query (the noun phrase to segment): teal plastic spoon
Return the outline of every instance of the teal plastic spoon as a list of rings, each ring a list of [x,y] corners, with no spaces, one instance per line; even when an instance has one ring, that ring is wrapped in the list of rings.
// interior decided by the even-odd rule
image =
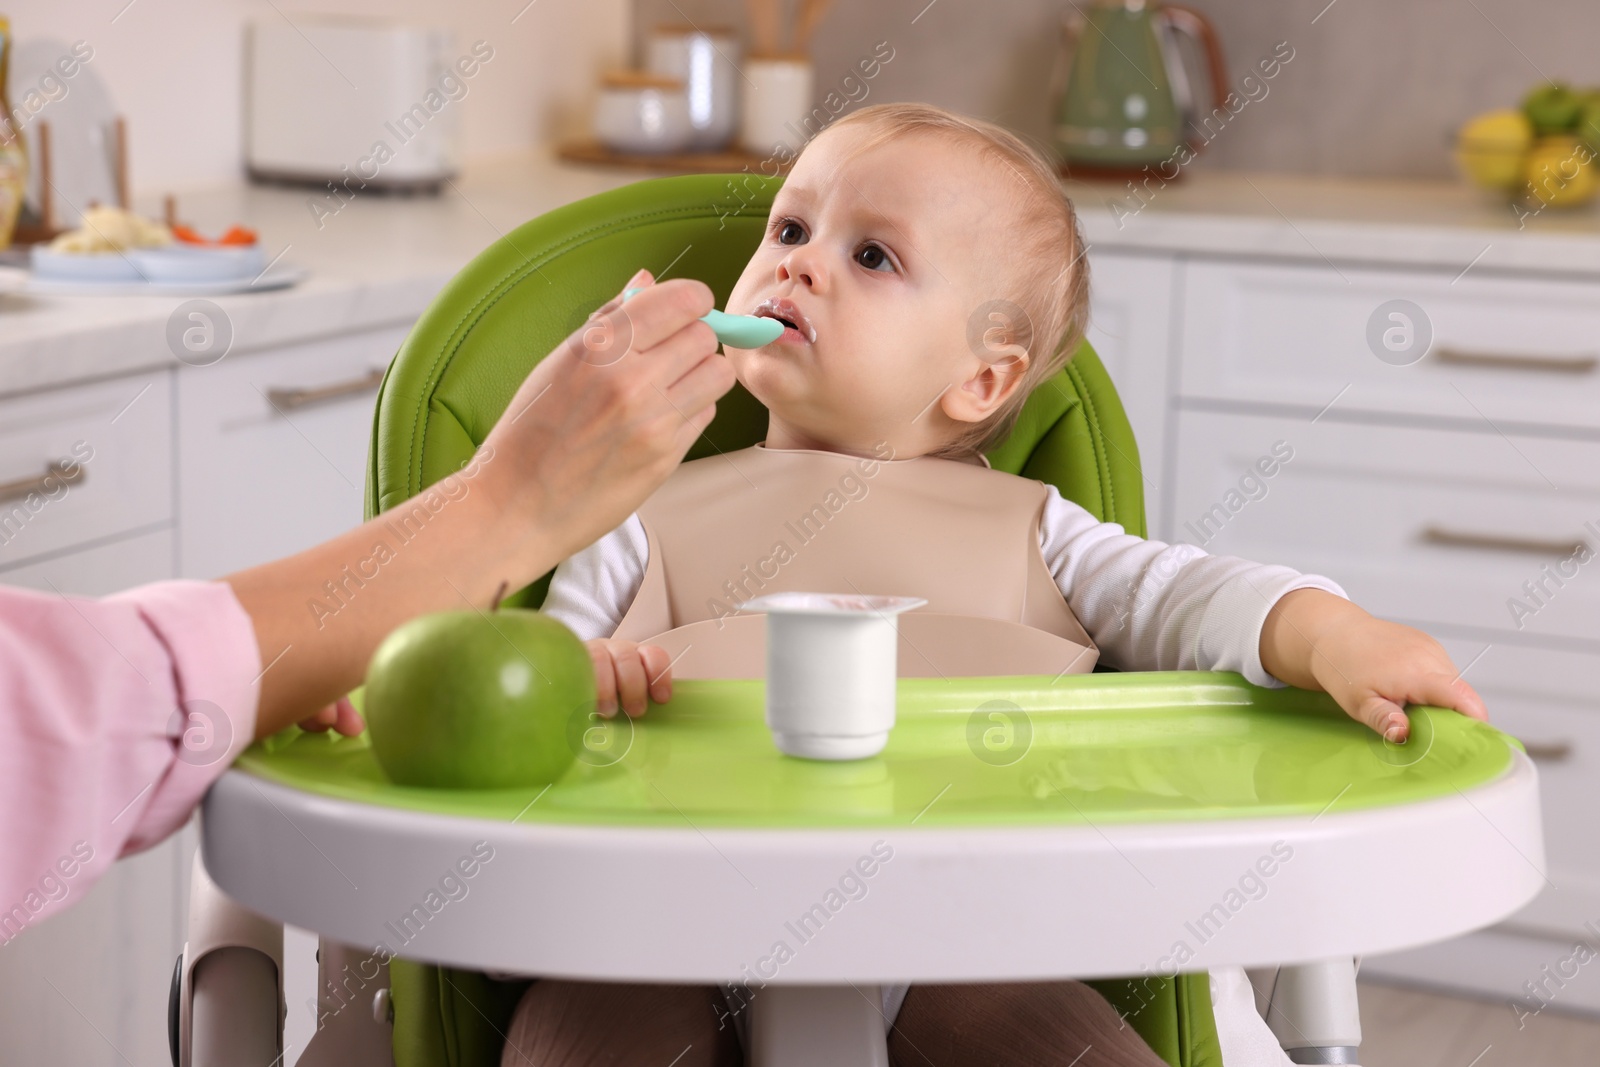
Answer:
[[[730,314],[715,309],[701,317],[713,330],[720,343],[740,349],[757,348],[777,340],[782,334],[785,328],[782,322],[775,318]],[[631,288],[624,291],[624,302],[643,289]]]

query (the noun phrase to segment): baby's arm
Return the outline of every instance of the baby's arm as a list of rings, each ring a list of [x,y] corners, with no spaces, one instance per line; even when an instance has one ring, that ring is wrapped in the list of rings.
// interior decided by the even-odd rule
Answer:
[[[664,648],[612,638],[641,586],[648,561],[648,542],[642,525],[636,514],[589,547],[562,562],[555,570],[542,610],[567,626],[586,644],[595,667],[597,710],[604,718],[614,715],[620,705],[631,718],[644,714],[647,697],[662,704],[671,696],[670,661]]]
[[[1100,522],[1052,489],[1040,524],[1041,551],[1068,602],[1111,666],[1139,670],[1235,670],[1257,685],[1325,689],[1353,717],[1387,736],[1398,718],[1403,739],[1406,720],[1399,705],[1408,700],[1450,707],[1476,718],[1486,718],[1480,698],[1458,676],[1440,645],[1421,631],[1375,619],[1345,598],[1342,588],[1325,577],[1206,552],[1193,545],[1156,542],[1126,534],[1119,525]]]
[[[1348,713],[1395,743],[1407,739],[1408,722],[1403,710],[1407,702],[1450,708],[1485,722],[1488,714],[1481,698],[1462,677],[1439,642],[1418,629],[1377,619],[1347,600],[1310,588],[1284,594],[1267,616],[1261,631],[1260,656],[1264,667],[1279,679],[1302,688],[1327,690]]]
[[[1342,597],[1343,589],[1326,578],[1231,557],[1214,556],[1191,544],[1168,544],[1127,534],[1117,523],[1103,523],[1050,488],[1040,527],[1041,554],[1073,611],[1100,650],[1103,663],[1125,670],[1234,670],[1256,685],[1280,688],[1284,683],[1268,672],[1259,658],[1259,633],[1275,601],[1293,589],[1314,587]]]

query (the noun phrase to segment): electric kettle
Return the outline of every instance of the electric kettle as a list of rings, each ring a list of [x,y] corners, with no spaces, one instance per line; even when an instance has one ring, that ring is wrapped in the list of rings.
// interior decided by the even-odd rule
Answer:
[[[1126,174],[1170,159],[1184,147],[1196,152],[1202,143],[1201,123],[1179,39],[1190,37],[1203,57],[1214,110],[1229,95],[1221,47],[1210,21],[1189,8],[1140,0],[1096,0],[1085,13],[1077,4],[1063,22],[1063,40],[1051,95],[1054,102],[1053,143],[1060,158],[1075,176]]]

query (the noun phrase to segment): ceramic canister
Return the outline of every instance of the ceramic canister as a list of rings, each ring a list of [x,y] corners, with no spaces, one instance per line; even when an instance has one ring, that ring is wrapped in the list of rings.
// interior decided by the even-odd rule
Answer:
[[[791,157],[799,153],[811,136],[820,131],[812,121],[814,69],[807,57],[800,55],[752,55],[744,65],[749,83],[745,86],[739,142],[747,151],[764,156],[785,154]],[[779,145],[786,146],[787,153],[778,153]]]
[[[682,82],[672,78],[635,71],[613,71],[603,75],[594,118],[595,135],[600,142],[614,151],[625,153],[668,153],[681,151],[688,146],[692,133],[686,96]]]
[[[738,37],[731,29],[710,27],[703,29],[687,26],[664,26],[652,31],[646,47],[646,66],[651,72],[679,79],[684,83],[692,131],[689,149],[710,151],[725,148],[733,138],[739,119],[740,50]]]

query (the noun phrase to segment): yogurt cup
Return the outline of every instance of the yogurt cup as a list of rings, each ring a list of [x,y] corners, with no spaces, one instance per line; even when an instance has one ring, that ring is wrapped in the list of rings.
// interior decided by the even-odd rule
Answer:
[[[884,749],[895,720],[898,634],[897,615],[928,603],[923,598],[801,592],[785,592],[761,596],[737,605],[742,610],[767,613],[766,720],[778,748],[788,755],[817,760],[851,760],[872,757]]]

